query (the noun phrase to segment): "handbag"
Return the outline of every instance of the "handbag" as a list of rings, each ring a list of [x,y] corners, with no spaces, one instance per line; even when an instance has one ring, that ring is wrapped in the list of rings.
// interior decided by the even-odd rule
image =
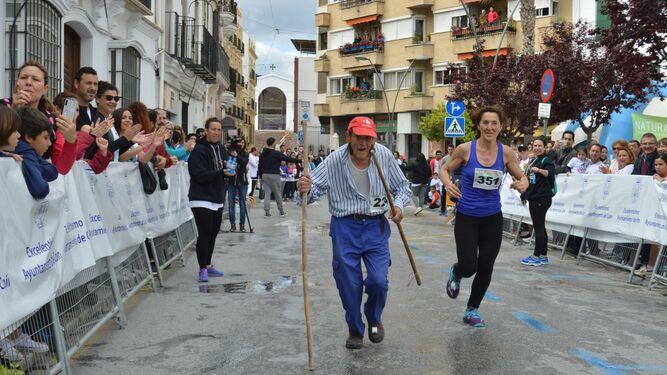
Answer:
[[[142,162],[138,162],[140,175],[142,181],[143,189],[146,194],[150,194],[154,193],[157,188],[157,180],[153,172],[151,167],[147,164]]]

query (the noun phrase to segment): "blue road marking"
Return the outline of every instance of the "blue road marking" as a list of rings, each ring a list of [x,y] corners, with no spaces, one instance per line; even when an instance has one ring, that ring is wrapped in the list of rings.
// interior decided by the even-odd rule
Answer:
[[[626,371],[646,372],[655,373],[667,373],[667,365],[624,365],[612,364],[599,357],[594,353],[578,348],[572,351],[573,355],[581,359],[590,366],[594,367],[605,375],[622,375],[626,374]]]
[[[426,263],[434,265],[438,263],[437,259],[432,256],[427,255],[423,257]]]
[[[554,332],[553,328],[550,327],[542,323],[538,320],[526,312],[522,311],[513,312],[513,316],[531,328],[537,331],[541,332],[550,333]]]
[[[493,301],[495,302],[502,301],[502,297],[499,296],[494,294],[494,293],[487,291],[484,298],[489,301]]]

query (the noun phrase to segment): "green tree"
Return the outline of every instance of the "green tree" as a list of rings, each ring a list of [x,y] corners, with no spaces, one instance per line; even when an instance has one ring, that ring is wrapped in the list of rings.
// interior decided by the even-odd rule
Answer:
[[[446,112],[445,102],[440,102],[432,112],[428,115],[420,117],[419,129],[422,135],[428,140],[438,142],[445,140],[444,133],[444,128],[445,118],[449,117]],[[464,137],[456,141],[459,143],[470,141],[476,137],[476,133],[473,128],[471,119],[467,110],[463,114],[466,124]],[[447,139],[451,142],[451,137]]]

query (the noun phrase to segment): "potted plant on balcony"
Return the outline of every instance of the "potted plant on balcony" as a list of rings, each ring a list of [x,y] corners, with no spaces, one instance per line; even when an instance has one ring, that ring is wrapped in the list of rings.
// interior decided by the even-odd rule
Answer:
[[[345,95],[346,99],[354,99],[358,98],[361,94],[361,90],[359,87],[347,85],[345,91]]]

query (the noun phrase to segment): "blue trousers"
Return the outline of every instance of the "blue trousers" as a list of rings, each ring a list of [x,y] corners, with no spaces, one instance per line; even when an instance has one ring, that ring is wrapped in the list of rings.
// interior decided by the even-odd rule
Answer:
[[[388,288],[388,269],[391,263],[388,241],[391,232],[388,220],[383,216],[378,219],[372,219],[360,220],[349,217],[338,218],[333,216],[329,227],[333,245],[333,258],[332,262],[333,274],[345,312],[345,316],[348,327],[363,336],[365,327],[361,315],[360,309],[365,285],[365,292],[368,296],[364,309],[364,313],[369,323],[381,323],[382,312],[386,304]],[[362,258],[368,275],[364,281],[361,266]]]
[[[246,200],[248,185],[238,185],[240,186],[228,185],[228,199],[229,219],[231,224],[236,224],[235,205],[235,201],[237,197],[239,198],[240,216],[240,225],[245,225],[246,215]]]

